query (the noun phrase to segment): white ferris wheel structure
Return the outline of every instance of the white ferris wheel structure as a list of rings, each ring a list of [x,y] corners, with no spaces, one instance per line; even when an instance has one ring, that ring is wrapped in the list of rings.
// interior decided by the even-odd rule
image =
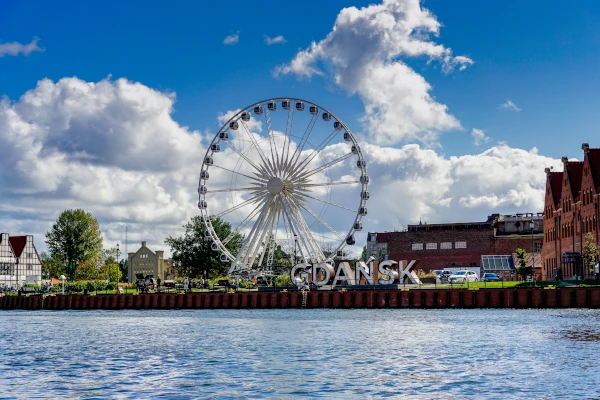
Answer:
[[[253,104],[237,112],[225,123],[212,140],[204,157],[198,186],[200,217],[206,228],[205,235],[212,240],[212,249],[221,251],[221,261],[230,262],[229,276],[259,268],[273,266],[275,250],[284,248],[292,264],[303,262],[310,265],[332,262],[334,258],[345,256],[344,247],[355,245],[355,232],[362,230],[362,218],[367,215],[367,207],[369,178],[364,157],[352,132],[337,116],[315,103],[293,98],[273,98]],[[232,232],[226,237],[219,237],[211,222],[218,217],[230,223]],[[233,253],[227,246],[237,232],[245,237],[240,249]]]

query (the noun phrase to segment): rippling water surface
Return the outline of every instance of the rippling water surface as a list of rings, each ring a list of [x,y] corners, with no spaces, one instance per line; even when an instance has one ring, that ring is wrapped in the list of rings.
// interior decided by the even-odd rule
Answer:
[[[420,398],[600,398],[600,311],[588,310],[256,310],[99,311],[0,311],[0,398],[69,397],[73,398],[142,397],[192,398],[271,397],[325,397],[352,398],[405,396]]]

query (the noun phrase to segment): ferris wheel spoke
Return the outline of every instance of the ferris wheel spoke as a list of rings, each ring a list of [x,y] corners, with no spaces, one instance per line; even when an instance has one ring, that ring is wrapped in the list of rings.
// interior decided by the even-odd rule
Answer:
[[[354,153],[350,152],[351,153],[346,154],[323,165],[308,172],[299,174],[297,178],[295,179],[305,179],[315,174],[331,167],[353,156]]]
[[[308,207],[300,202],[298,206],[303,209],[316,219],[319,223],[331,231],[339,240],[343,240],[344,238],[333,228],[326,222],[323,220],[314,212]]]
[[[261,194],[256,195],[245,201],[222,212],[214,216],[215,217],[221,217],[230,213],[247,205],[252,204],[259,200],[267,195],[263,193],[259,193]]]
[[[268,200],[266,196],[263,200],[259,201],[258,205],[255,208],[235,229],[231,231],[231,233],[221,242],[225,245],[226,244],[235,237],[236,233],[240,233],[242,229],[246,227],[249,222],[257,215]]]
[[[311,256],[305,251],[308,251],[310,247],[307,244],[303,235],[300,235],[302,229],[297,226],[293,217],[290,211],[286,205],[284,200],[282,203],[282,209],[290,227],[290,229],[296,241],[300,241],[298,248],[303,259],[308,262]]]
[[[274,225],[274,233],[271,233],[271,239],[269,243],[269,246],[267,258],[267,266],[272,266],[274,261],[274,254],[276,247],[276,240],[278,232],[279,225],[281,212],[277,209],[276,216],[276,221]],[[273,230],[273,226],[271,229]]]
[[[295,195],[302,197],[307,197],[320,202],[346,210],[357,214],[357,210],[355,210],[336,204],[335,203],[320,199],[305,193],[298,193]]]
[[[279,163],[279,160],[277,148],[273,131],[272,130],[272,123],[269,110],[266,108],[264,113],[267,127],[267,131],[269,138],[269,143],[271,152],[271,156],[272,164],[274,168],[274,172],[277,173],[277,167]]]
[[[207,193],[225,193],[243,191],[256,191],[258,194],[262,191],[266,191],[266,187],[248,187],[246,188],[236,188],[224,189],[212,190],[208,190]]]
[[[257,148],[257,153],[258,151],[259,156],[263,162],[263,165],[268,166],[267,160],[268,158],[264,153],[258,142],[254,136],[252,135],[247,126],[246,122],[242,120],[242,124],[247,134],[250,138],[253,144],[253,146]]]
[[[295,189],[302,190],[303,188],[314,187],[332,186],[341,185],[355,184],[359,184],[362,183],[358,180],[354,180],[356,181],[338,181],[322,183],[299,184],[295,184],[294,187]]]
[[[283,174],[287,158],[289,155],[289,146],[291,142],[292,126],[293,126],[294,112],[295,107],[290,106],[288,112],[287,122],[286,127],[286,134],[284,137],[284,143],[282,148],[282,152],[280,164],[280,169]],[[287,149],[287,154],[285,153]]]
[[[314,261],[321,262],[325,258],[318,244],[314,238],[306,222],[300,213],[298,209],[291,199],[287,199],[288,205],[291,212],[299,227],[304,231],[305,239],[309,243],[311,252],[314,256]]]
[[[293,170],[293,166],[296,162],[300,155],[303,150],[306,143],[318,118],[318,114],[314,114],[311,119],[303,135],[303,136],[295,150],[288,164],[288,168],[289,166],[291,170]]]
[[[258,243],[259,249],[262,244],[262,250],[260,253],[260,257],[257,265],[263,265],[264,256],[268,253],[271,247],[271,243],[273,239],[273,231],[276,218],[278,211],[277,209],[279,201],[276,198],[275,203],[272,211],[269,215],[268,221],[264,228],[266,228],[263,234],[261,239]],[[253,260],[251,260],[251,264],[253,264]]]
[[[268,175],[267,171],[263,168],[259,166],[258,166],[245,155],[241,152],[234,146],[228,141],[224,141],[225,144],[229,147],[241,157],[258,171],[265,175]]]
[[[339,134],[340,130],[335,130],[329,134],[327,138],[308,155],[302,162],[298,163],[295,169],[298,172],[308,165],[335,137]]]
[[[236,258],[232,264],[230,272],[238,266],[242,268],[248,267],[248,264],[246,263],[251,246],[255,239],[256,232],[262,224],[265,217],[268,213],[269,209],[268,205],[273,196],[268,196],[267,198],[268,200],[262,208],[259,216],[256,223],[255,223],[248,236],[244,241],[240,249]],[[251,269],[252,265],[249,266]]]
[[[241,173],[241,172],[230,169],[218,165],[214,165],[214,164],[210,167],[215,167],[223,170],[237,174],[262,183],[265,184],[267,181],[263,179],[260,178],[260,174],[259,176],[252,177],[252,176]]]
[[[272,209],[270,206],[273,201],[273,196],[271,196],[268,204],[264,207],[264,211],[258,221],[255,227],[259,227],[249,236],[249,244],[247,248],[246,254],[242,260],[242,264],[252,267],[257,254],[261,243],[264,239],[264,235],[266,231],[266,227],[269,223],[272,216]]]

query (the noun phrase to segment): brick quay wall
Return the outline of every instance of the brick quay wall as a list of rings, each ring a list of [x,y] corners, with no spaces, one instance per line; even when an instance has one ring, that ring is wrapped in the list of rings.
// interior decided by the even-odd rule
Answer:
[[[600,308],[600,288],[574,288],[544,289],[525,288],[468,290],[464,289],[416,289],[406,290],[317,291],[308,292],[305,303],[301,292],[252,292],[173,294],[104,295],[8,296],[0,298],[0,310],[20,309],[25,310],[71,310],[104,309],[112,310],[125,309],[257,309],[308,308],[452,308]]]

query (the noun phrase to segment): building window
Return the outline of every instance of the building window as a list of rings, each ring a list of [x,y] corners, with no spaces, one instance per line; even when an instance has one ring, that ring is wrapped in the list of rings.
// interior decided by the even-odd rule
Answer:
[[[426,250],[437,250],[437,243],[426,243]]]
[[[540,253],[542,250],[542,244],[540,243],[535,243],[534,250],[535,253]]]
[[[462,241],[460,242],[455,242],[455,249],[466,249],[467,247],[467,243],[466,241]]]
[[[375,241],[377,240],[377,236],[375,234],[371,234],[373,235],[370,235],[370,241]]]
[[[413,251],[418,250],[423,250],[423,244],[421,243],[413,243],[412,245],[412,249]]]
[[[452,249],[452,242],[443,242],[441,243],[440,244],[440,249],[443,250],[447,250]]]

